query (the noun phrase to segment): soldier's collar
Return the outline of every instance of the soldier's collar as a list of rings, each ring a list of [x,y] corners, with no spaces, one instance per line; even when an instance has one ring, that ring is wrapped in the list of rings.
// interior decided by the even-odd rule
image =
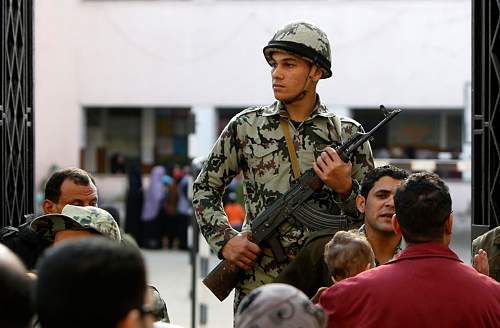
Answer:
[[[275,101],[272,105],[265,108],[262,115],[267,116],[279,115],[284,117],[288,117],[288,113],[285,106],[283,102],[279,101]],[[310,114],[310,118],[314,118],[315,116],[328,117],[335,117],[336,115],[328,110],[321,102],[320,98],[318,94],[316,94],[316,103],[311,115]]]

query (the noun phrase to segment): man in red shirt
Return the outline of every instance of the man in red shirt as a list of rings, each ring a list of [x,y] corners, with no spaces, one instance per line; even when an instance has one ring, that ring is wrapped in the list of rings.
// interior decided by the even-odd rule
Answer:
[[[451,200],[447,186],[437,175],[423,172],[411,175],[398,189],[394,199],[396,213],[391,220],[395,231],[402,234],[408,245],[396,258],[383,265],[342,281],[331,287],[321,295],[320,304],[326,311],[329,317],[329,327],[470,327],[500,327],[500,284],[492,279],[475,271],[472,267],[464,264],[448,246],[451,238],[453,220],[451,206]]]

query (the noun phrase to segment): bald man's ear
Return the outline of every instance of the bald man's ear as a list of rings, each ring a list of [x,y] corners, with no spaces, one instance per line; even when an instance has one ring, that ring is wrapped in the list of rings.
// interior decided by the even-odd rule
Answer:
[[[365,204],[366,200],[365,197],[361,196],[362,195],[357,195],[356,200],[356,206],[359,212],[364,213],[365,213]]]
[[[393,214],[391,221],[393,229],[397,234],[401,234],[401,228],[397,219],[397,218],[396,214]]]

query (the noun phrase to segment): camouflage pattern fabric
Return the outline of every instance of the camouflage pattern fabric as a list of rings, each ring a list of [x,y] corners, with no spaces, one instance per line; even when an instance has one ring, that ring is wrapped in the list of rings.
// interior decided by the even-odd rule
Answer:
[[[155,317],[155,321],[159,321],[169,323],[170,321],[168,313],[166,304],[159,292],[154,286],[149,285],[148,288],[149,288],[152,295],[151,307],[152,311],[152,315]]]
[[[273,283],[258,288],[252,291],[241,303],[236,314],[235,323],[235,328],[273,328],[277,327],[298,328],[322,328],[326,327],[327,321],[327,316],[324,310],[312,303],[306,295],[299,290],[292,286],[284,284]]]
[[[407,243],[405,242],[403,238],[401,238],[399,242],[394,249],[393,254],[393,258],[394,258],[403,250],[407,247]],[[366,231],[365,224],[363,224],[358,230],[358,231],[361,235],[366,237]],[[375,265],[377,266],[381,265],[380,264],[376,258],[375,260]]]
[[[42,233],[47,240],[53,242],[56,232],[63,230],[92,230],[113,240],[121,241],[121,234],[118,225],[112,216],[106,211],[96,207],[88,206],[84,207],[80,206],[66,205],[63,209],[61,213],[48,214],[35,218],[31,223],[31,228],[36,232]]]
[[[231,227],[224,212],[221,199],[225,188],[239,172],[243,175],[246,217],[243,226],[243,230],[250,230],[250,223],[263,209],[270,205],[281,195],[289,189],[294,180],[285,138],[279,124],[281,116],[288,117],[288,113],[282,103],[278,101],[272,105],[248,108],[237,115],[229,122],[217,141],[193,186],[194,192],[193,203],[197,220],[201,231],[213,250],[218,254],[228,238],[239,233]],[[326,109],[317,96],[317,102],[312,114],[296,127],[290,123],[290,132],[296,150],[301,172],[310,169],[323,148],[328,145],[343,142],[362,129],[361,125],[352,119],[337,116]],[[355,205],[355,200],[359,187],[358,183],[367,171],[374,166],[370,147],[367,142],[353,155],[352,164],[353,191],[347,200],[340,201],[335,192],[326,186],[312,196],[307,204],[330,214],[345,214],[351,217],[360,217]],[[278,264],[269,249],[265,247],[254,268],[245,272],[237,288],[235,304],[245,295],[255,288],[273,281],[288,263]],[[280,230],[280,241],[290,259],[295,256],[310,233],[299,222],[281,224]]]
[[[497,227],[480,236],[473,240],[472,245],[472,259],[478,252],[480,248],[486,251],[488,256],[489,270],[489,276],[496,280],[496,281],[500,282],[500,227]]]

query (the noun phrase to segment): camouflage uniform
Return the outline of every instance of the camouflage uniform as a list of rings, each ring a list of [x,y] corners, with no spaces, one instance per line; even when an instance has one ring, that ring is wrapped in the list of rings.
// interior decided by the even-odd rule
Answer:
[[[242,230],[249,230],[251,222],[256,216],[290,188],[294,179],[288,149],[280,123],[282,117],[287,119],[299,164],[302,173],[311,168],[323,147],[344,142],[358,131],[363,131],[359,123],[351,119],[337,116],[328,111],[316,95],[316,104],[311,114],[302,122],[295,125],[288,121],[289,116],[284,104],[278,101],[271,105],[253,107],[246,109],[234,117],[227,125],[217,141],[193,186],[194,193],[193,204],[201,232],[207,240],[213,250],[218,254],[227,241],[238,233],[229,223],[223,208],[221,199],[226,187],[237,174],[242,173],[246,215]],[[273,51],[277,50],[291,52],[317,64],[323,72],[322,78],[331,77],[329,44],[324,33],[312,25],[304,23],[294,23],[278,32],[264,49],[264,55],[269,62]],[[329,214],[345,214],[355,218],[359,215],[355,205],[355,199],[359,189],[359,184],[365,173],[374,166],[370,147],[367,142],[354,155],[352,159],[353,191],[346,201],[341,201],[333,190],[326,186],[314,194],[309,201],[309,205]],[[236,307],[242,298],[252,290],[264,284],[272,282],[288,263],[278,264],[269,249],[260,244],[263,251],[252,270],[246,270],[238,285],[235,300]],[[294,257],[310,233],[299,222],[286,222],[280,228],[280,241],[290,258]]]
[[[473,240],[472,245],[472,258],[478,253],[479,249],[483,249],[487,252],[489,267],[489,276],[496,280],[500,282],[500,227],[497,227],[480,236]]]
[[[246,217],[242,230],[249,230],[251,221],[278,197],[289,189],[293,180],[293,175],[285,139],[279,124],[281,116],[289,116],[281,101],[269,106],[248,108],[233,118],[218,139],[202,171],[194,183],[194,206],[201,231],[214,251],[218,253],[229,238],[237,234],[237,231],[231,228],[222,207],[221,198],[225,188],[235,175],[241,172],[244,178],[243,183],[245,198]],[[328,145],[346,140],[358,131],[362,131],[362,127],[354,120],[337,116],[329,112],[319,101],[319,97],[313,114],[296,128],[290,123],[290,132],[293,139],[302,173],[311,168],[318,153],[315,149],[321,149]],[[346,214],[353,217],[359,216],[354,202],[359,188],[358,183],[369,169],[373,167],[373,159],[369,145],[365,144],[353,157],[352,162],[353,191],[348,199],[342,202],[336,196],[335,192],[325,185],[321,191],[314,194],[309,204],[330,214]],[[247,271],[244,278],[238,287],[246,294],[253,289],[274,279],[286,264],[278,264],[266,249],[257,262],[254,270]],[[280,228],[281,242],[288,254],[293,257],[309,234],[299,222],[294,224],[283,224]]]
[[[90,206],[84,207],[80,206],[66,205],[60,214],[56,213],[43,215],[34,219],[31,223],[31,228],[36,232],[42,235],[48,242],[53,243],[56,232],[64,230],[89,230],[121,243],[125,247],[139,248],[129,241],[122,239],[120,230],[114,218],[106,211],[102,209]],[[166,304],[155,287],[149,286],[152,293],[152,310],[156,320],[160,321],[169,322],[169,318]]]
[[[399,242],[394,249],[392,258],[394,259],[399,253],[407,247],[407,243],[405,242],[403,238],[401,238]],[[359,229],[358,231],[361,235],[366,237],[366,231],[365,224],[363,224]],[[376,258],[375,260],[375,265],[377,266],[381,265],[380,264]]]

